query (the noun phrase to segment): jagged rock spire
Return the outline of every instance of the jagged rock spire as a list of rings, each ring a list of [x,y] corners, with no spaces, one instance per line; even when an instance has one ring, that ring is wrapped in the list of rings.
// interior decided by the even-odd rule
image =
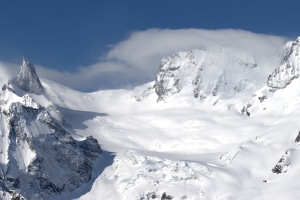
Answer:
[[[26,91],[31,93],[40,94],[44,91],[43,87],[36,73],[34,66],[24,57],[23,56],[22,65],[21,64],[20,69],[19,73],[16,78],[14,82],[17,86]]]

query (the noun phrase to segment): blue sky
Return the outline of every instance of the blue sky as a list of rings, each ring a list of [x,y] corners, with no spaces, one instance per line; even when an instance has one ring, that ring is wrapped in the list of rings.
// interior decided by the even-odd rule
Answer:
[[[154,1],[138,0],[112,0],[108,1],[100,0],[79,1],[63,0],[42,1],[38,0],[16,1],[0,0],[0,61],[19,64],[22,56],[25,56],[35,64],[50,69],[68,73],[76,73],[86,67],[92,66],[100,60],[105,60],[109,51],[119,44],[131,38],[135,33],[155,28],[161,30],[170,29],[174,30],[195,28],[196,29],[240,29],[258,33],[277,35],[294,39],[300,32],[299,20],[300,14],[297,10],[300,6],[300,1],[295,0],[285,1],[254,0],[250,1],[232,0],[188,0],[184,1],[174,0]]]

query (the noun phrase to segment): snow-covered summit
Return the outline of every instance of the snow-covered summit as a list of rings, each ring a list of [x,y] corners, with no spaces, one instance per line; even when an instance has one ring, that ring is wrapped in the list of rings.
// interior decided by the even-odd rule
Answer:
[[[248,52],[225,47],[220,48],[199,50],[194,50],[187,52],[180,52],[172,56],[163,59],[161,62],[154,86],[156,94],[158,95],[158,100],[162,100],[167,98],[167,96],[183,92],[195,98],[204,99],[210,96],[213,96],[219,98],[227,98],[235,96],[238,93],[245,92],[254,92],[257,87],[267,74],[262,70],[265,66],[262,57],[252,54]],[[274,59],[274,63],[276,63],[276,59]]]
[[[295,41],[291,41],[287,42],[282,51],[281,58],[281,62],[279,67],[275,68],[271,74],[267,78],[265,85],[255,92],[253,96],[247,105],[243,107],[242,112],[248,115],[271,109],[272,108],[278,111],[287,110],[286,105],[291,103],[293,101],[298,99],[299,94],[298,89],[300,73],[300,36]]]
[[[267,84],[270,88],[277,89],[283,89],[295,79],[299,77],[300,75],[300,54],[299,56],[300,50],[300,37],[298,37],[295,41],[291,41],[286,44],[283,50],[281,64],[279,67],[274,70],[272,74],[268,77]]]
[[[20,67],[20,70],[18,75],[17,76],[12,82],[25,91],[28,92],[36,94],[42,94],[44,90],[34,67],[27,59],[23,57],[22,64]]]

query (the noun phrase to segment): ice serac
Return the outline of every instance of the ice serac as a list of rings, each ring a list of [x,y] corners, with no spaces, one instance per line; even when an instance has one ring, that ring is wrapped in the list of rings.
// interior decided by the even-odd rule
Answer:
[[[251,90],[255,79],[252,72],[257,68],[257,63],[254,56],[245,52],[223,47],[217,49],[195,50],[187,52],[180,52],[172,56],[163,59],[161,62],[154,86],[155,91],[158,96],[158,101],[165,100],[168,96],[179,93],[183,91],[187,92],[195,98],[204,99],[210,96],[223,97],[225,98],[231,96],[244,90]]]
[[[284,91],[292,82],[300,77],[300,36],[295,41],[291,41],[287,42],[282,51],[281,58],[281,62],[279,67],[275,68],[273,72],[268,76],[266,83],[261,89],[254,93],[253,97],[250,101],[241,111],[249,115],[255,111],[253,110],[266,110],[267,108],[266,101],[269,101],[271,96],[274,96],[275,93],[279,91]],[[293,91],[296,92],[298,91]]]
[[[0,134],[1,138],[0,143],[0,188],[2,192],[13,191],[28,199],[49,199],[53,196],[66,192],[74,191],[77,188],[91,179],[93,166],[93,162],[101,153],[101,149],[97,141],[92,137],[88,137],[84,140],[78,141],[73,138],[68,128],[64,126],[64,122],[52,116],[50,110],[35,102],[30,95],[19,96],[10,85],[4,85],[0,97]],[[50,107],[52,111],[55,106]]]
[[[20,88],[27,92],[33,93],[38,95],[43,93],[44,90],[34,67],[27,59],[23,57],[22,64],[20,68],[19,74],[17,76],[14,80],[13,83],[17,85]]]

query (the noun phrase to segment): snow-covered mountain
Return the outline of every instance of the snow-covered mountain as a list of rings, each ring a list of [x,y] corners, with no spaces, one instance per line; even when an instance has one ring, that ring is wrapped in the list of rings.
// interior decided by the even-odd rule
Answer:
[[[257,67],[257,63],[252,55],[248,55],[245,53],[239,52],[232,49],[222,48],[216,50],[195,50],[188,52],[180,52],[170,57],[164,58],[161,63],[156,79],[155,87],[155,91],[158,96],[158,100],[164,100],[168,95],[181,92],[183,90],[188,90],[196,98],[204,99],[209,95],[216,96],[218,95],[229,96],[234,93],[253,88],[254,80],[252,69]]]
[[[179,93],[190,96],[192,96],[196,99],[202,100],[213,97],[216,102],[220,99],[231,99],[237,96],[249,95],[259,89],[265,83],[265,77],[269,75],[270,66],[275,66],[279,65],[279,55],[273,55],[271,59],[263,55],[252,54],[242,49],[235,49],[224,47],[219,48],[211,48],[199,50],[194,50],[187,52],[180,52],[172,56],[163,59],[159,68],[154,86],[155,91],[158,97],[158,101],[165,100],[170,96],[173,96]]]
[[[64,192],[71,192],[83,184],[88,182],[92,176],[93,162],[101,153],[101,149],[96,140],[92,137],[83,138],[80,140],[75,140],[72,135],[73,130],[68,127],[65,122],[57,107],[46,99],[42,94],[44,90],[33,66],[24,58],[19,75],[8,84],[3,86],[0,96],[0,132],[1,136],[0,145],[0,187],[2,194],[8,197],[13,196],[16,198],[20,195],[27,199],[48,199],[52,196],[60,194]],[[34,98],[39,99],[39,103],[34,100]]]
[[[250,102],[243,108],[243,112],[247,113],[249,115],[252,113],[259,113],[269,109],[276,109],[277,111],[281,111],[283,106],[297,100],[299,95],[298,88],[300,73],[300,54],[299,56],[300,48],[300,36],[295,41],[291,41],[286,44],[283,49],[281,57],[281,62],[279,66],[275,68],[273,72],[267,77],[266,84],[254,94]]]
[[[299,39],[287,43],[281,54],[274,55],[249,53],[248,51],[229,47],[201,49],[178,53],[163,59],[159,67],[156,80],[130,90],[109,90],[86,93],[76,91],[54,82],[38,77],[29,62],[24,58],[20,74],[3,87],[1,95],[1,149],[0,160],[1,166],[0,185],[6,196],[0,195],[3,199],[11,197],[9,190],[28,199],[122,199],[126,200],[139,199],[207,199],[299,199],[300,195],[298,182],[300,162],[299,127],[298,117],[300,113],[299,70]]]

